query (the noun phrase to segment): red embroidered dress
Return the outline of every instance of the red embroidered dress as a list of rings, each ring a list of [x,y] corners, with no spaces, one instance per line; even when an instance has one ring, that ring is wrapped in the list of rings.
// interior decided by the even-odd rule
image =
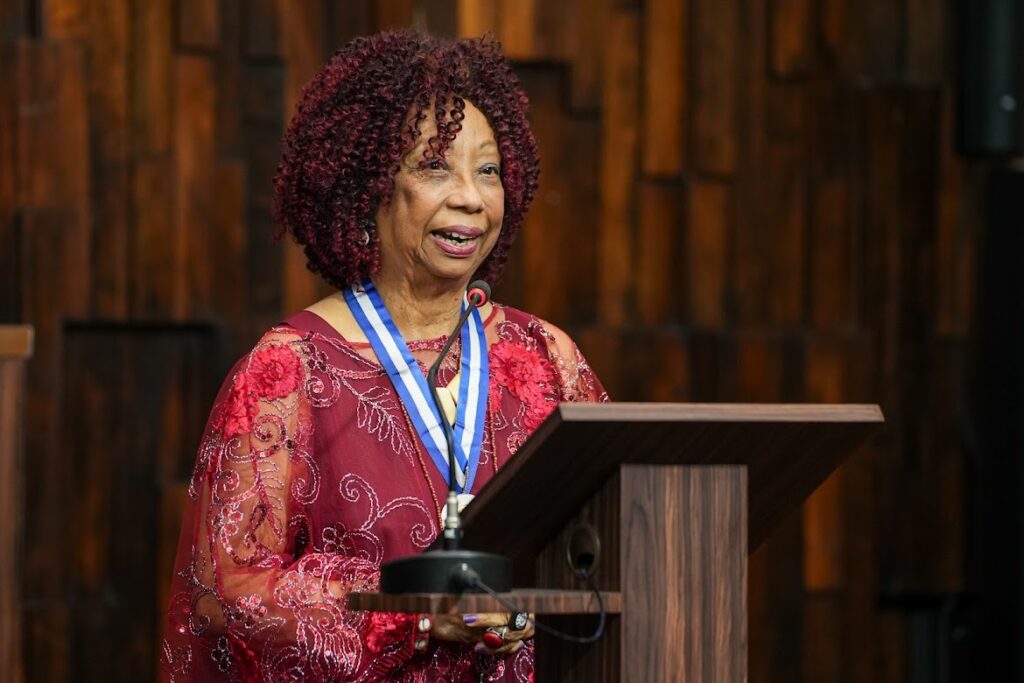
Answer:
[[[345,596],[351,590],[375,590],[381,562],[425,550],[440,532],[440,511],[447,487],[413,430],[397,395],[369,345],[348,342],[317,315],[303,311],[267,333],[248,356],[239,361],[217,397],[197,457],[175,570],[162,662],[164,676],[173,681],[477,681],[528,681],[533,669],[532,642],[511,657],[476,656],[471,646],[431,640],[419,651],[416,616],[346,611]],[[474,493],[510,458],[559,401],[607,401],[601,385],[571,340],[562,332],[518,310],[497,305],[486,323],[491,380],[484,437]],[[435,359],[444,339],[409,343],[423,370]],[[459,351],[457,343],[439,374],[442,386],[454,377]]]

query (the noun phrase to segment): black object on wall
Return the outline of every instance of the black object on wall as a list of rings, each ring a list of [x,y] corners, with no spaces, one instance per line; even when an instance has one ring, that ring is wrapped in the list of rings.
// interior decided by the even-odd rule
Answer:
[[[972,157],[1003,157],[1024,154],[1024,3],[1019,0],[956,0],[955,27],[957,50],[957,112],[958,148],[962,155]]]
[[[977,357],[978,361],[977,409],[978,447],[968,464],[969,520],[968,590],[972,607],[966,628],[970,678],[958,679],[1024,682],[1024,556],[1024,222],[1024,171],[1006,168],[991,171],[986,194],[986,218],[978,282],[980,291]]]

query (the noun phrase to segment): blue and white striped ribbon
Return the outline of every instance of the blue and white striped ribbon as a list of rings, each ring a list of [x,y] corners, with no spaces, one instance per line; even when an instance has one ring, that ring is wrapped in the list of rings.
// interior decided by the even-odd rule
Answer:
[[[432,401],[426,380],[372,282],[367,280],[343,291],[346,302],[388,375],[410,417],[412,423],[435,465],[447,481],[449,480],[447,445],[440,419],[444,419]],[[479,309],[474,309],[461,330],[462,350],[459,396],[453,433],[455,449],[457,490],[462,493],[471,491],[475,479],[484,429],[489,373],[485,332]],[[463,307],[469,304],[464,298]]]

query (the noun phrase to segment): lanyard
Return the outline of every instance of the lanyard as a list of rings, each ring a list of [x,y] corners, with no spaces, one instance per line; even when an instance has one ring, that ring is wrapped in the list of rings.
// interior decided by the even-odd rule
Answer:
[[[372,281],[367,280],[343,291],[346,302],[389,377],[431,459],[446,481],[450,481],[446,438],[440,422],[442,417],[433,403],[426,380],[397,327],[394,323]],[[455,450],[457,491],[464,494],[472,489],[478,465],[484,427],[489,376],[485,333],[479,310],[474,308],[461,331],[462,349],[459,394],[453,434]],[[464,299],[462,307],[469,305]]]

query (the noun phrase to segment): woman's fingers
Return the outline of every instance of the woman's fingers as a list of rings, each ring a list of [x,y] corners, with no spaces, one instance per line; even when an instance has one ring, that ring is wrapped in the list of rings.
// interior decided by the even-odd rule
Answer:
[[[507,613],[478,613],[461,615],[438,615],[433,618],[432,636],[441,640],[465,643],[476,643],[480,651],[493,655],[507,655],[518,651],[522,646],[524,640],[534,636],[534,615],[530,614],[526,627],[520,630],[512,630],[509,625],[511,615]],[[490,631],[495,635],[484,636],[486,631]]]
[[[433,619],[431,636],[440,640],[469,644],[479,642],[482,629],[476,627],[465,622],[462,615],[436,615]]]
[[[509,617],[508,613],[479,613],[475,614],[467,614],[463,615],[463,620],[466,625],[480,629],[485,629],[489,627],[498,627],[507,625]]]
[[[524,643],[522,640],[515,640],[496,650],[487,650],[488,653],[494,655],[508,655],[513,654],[523,647]]]

